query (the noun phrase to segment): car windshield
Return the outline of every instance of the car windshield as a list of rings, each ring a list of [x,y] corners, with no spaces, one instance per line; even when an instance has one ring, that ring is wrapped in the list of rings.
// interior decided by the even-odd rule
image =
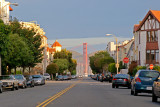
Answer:
[[[126,74],[117,74],[116,73],[115,78],[128,78],[130,76]]]
[[[11,76],[0,76],[0,80],[4,80],[13,79]]]
[[[61,75],[56,76],[59,78],[60,78],[63,76]]]
[[[21,75],[15,75],[14,77],[19,80],[24,78],[23,77],[22,75]]]
[[[41,76],[39,75],[34,75],[31,77],[36,78],[41,78]]]
[[[160,74],[156,71],[141,71],[139,75],[139,77],[144,77],[153,78],[157,78],[159,75]]]
[[[45,73],[44,76],[49,76],[49,74],[47,73]]]

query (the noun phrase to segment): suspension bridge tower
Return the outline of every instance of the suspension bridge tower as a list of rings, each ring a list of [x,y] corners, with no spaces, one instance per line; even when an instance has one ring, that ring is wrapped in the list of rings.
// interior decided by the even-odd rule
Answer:
[[[84,72],[84,76],[88,76],[88,62],[87,49],[87,43],[83,43],[83,66],[84,70],[83,68]]]

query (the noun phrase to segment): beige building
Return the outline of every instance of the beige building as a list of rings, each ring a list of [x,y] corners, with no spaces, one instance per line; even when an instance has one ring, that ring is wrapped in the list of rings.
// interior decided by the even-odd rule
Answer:
[[[46,38],[45,33],[43,29],[44,28],[41,28],[39,24],[38,24],[33,21],[31,22],[21,22],[19,23],[23,26],[22,27],[29,29],[35,29],[33,30],[37,33],[35,35],[39,34],[40,36],[41,34],[42,39],[41,37],[42,41],[41,47],[44,47],[43,54],[43,58],[42,63],[38,63],[35,67],[35,68],[32,69],[34,70],[39,69],[39,71],[43,71],[43,73],[46,72],[46,67],[48,66],[49,62],[47,52],[47,46],[48,48],[47,41],[47,36]]]

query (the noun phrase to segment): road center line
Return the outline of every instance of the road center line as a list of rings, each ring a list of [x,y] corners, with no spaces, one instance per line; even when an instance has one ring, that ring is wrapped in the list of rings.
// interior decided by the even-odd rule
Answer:
[[[65,89],[60,92],[59,92],[55,95],[44,101],[36,106],[37,107],[45,107],[46,106],[53,101],[68,91],[72,88],[78,83],[81,81],[79,81],[76,83],[71,85]]]

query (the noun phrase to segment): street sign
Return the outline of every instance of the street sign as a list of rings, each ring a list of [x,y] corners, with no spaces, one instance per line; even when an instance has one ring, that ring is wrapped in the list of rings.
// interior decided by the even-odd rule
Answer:
[[[124,63],[128,63],[129,62],[129,58],[125,57],[123,60]]]
[[[152,70],[154,66],[153,64],[150,64],[150,69]]]

